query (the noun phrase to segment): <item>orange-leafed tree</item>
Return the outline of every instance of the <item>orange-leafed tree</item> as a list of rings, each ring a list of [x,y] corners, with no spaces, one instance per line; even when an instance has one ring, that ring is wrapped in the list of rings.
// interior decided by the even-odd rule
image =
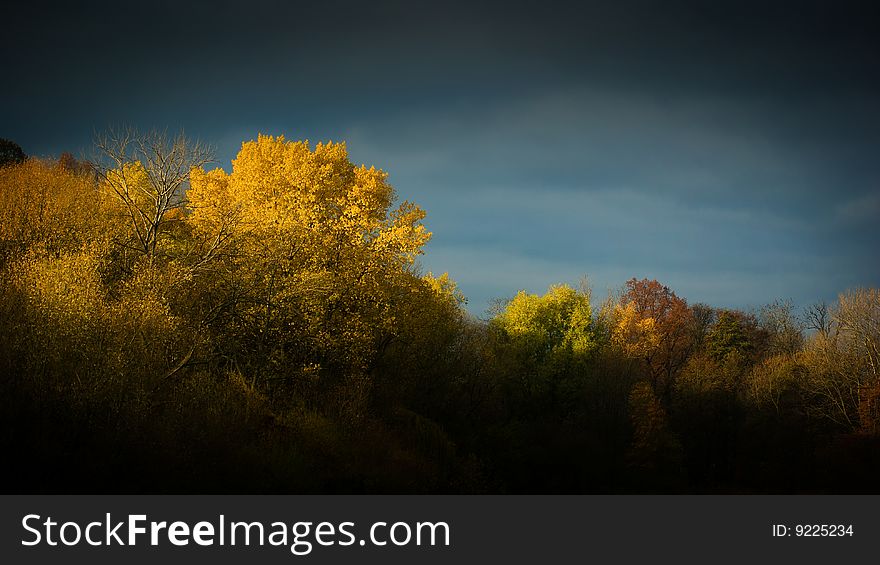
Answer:
[[[620,324],[624,324],[617,333],[641,341],[643,337],[646,343],[628,343],[627,351],[636,352],[647,364],[651,383],[658,397],[668,401],[674,377],[686,362],[692,348],[693,340],[692,322],[693,314],[684,299],[678,297],[672,290],[655,280],[633,278],[626,282],[626,290],[620,299],[620,309],[626,315],[620,316]],[[632,328],[640,329],[633,333]]]

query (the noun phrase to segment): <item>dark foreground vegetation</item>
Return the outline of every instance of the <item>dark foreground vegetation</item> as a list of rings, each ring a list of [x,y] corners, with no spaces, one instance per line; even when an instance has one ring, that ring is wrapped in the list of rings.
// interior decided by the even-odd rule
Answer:
[[[656,281],[631,279],[617,295],[596,301],[587,288],[554,286],[542,297],[523,293],[498,304],[487,322],[466,315],[461,294],[446,276],[421,275],[414,261],[428,239],[421,209],[407,202],[398,205],[383,172],[350,164],[344,145],[295,143],[267,136],[244,144],[230,172],[203,169],[212,159],[209,150],[184,138],[122,131],[98,139],[98,157],[85,163],[66,155],[56,161],[29,159],[12,143],[3,142],[0,188],[0,439],[6,492],[589,492],[877,492],[880,461],[880,291],[858,288],[798,316],[782,301],[748,313],[689,303]]]

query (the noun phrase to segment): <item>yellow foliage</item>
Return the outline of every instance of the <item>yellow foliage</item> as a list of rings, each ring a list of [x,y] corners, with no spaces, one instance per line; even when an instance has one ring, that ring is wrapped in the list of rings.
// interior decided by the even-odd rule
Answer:
[[[252,304],[243,314],[262,330],[257,341],[276,343],[298,332],[297,343],[277,349],[302,355],[291,360],[286,354],[277,362],[280,371],[294,363],[308,363],[318,358],[359,370],[367,366],[377,347],[397,332],[396,304],[412,298],[423,284],[410,268],[431,235],[421,223],[425,212],[407,201],[394,208],[395,194],[384,171],[351,164],[344,143],[320,143],[312,148],[307,141],[290,142],[284,138],[260,135],[255,141],[244,142],[228,173],[221,169],[191,171],[188,198],[191,213],[186,220],[201,238],[235,249],[233,264],[227,265],[238,278],[247,279]],[[438,283],[455,295],[448,280]]]
[[[430,272],[422,278],[422,279],[436,295],[446,299],[457,306],[465,304],[467,300],[463,293],[459,290],[455,281],[450,278],[448,273],[444,273],[436,277]]]
[[[206,173],[202,168],[192,169],[190,176],[190,189],[187,194],[192,210],[192,214],[189,218],[192,224],[204,231],[211,234],[220,232],[236,215],[238,205],[233,204],[228,185],[229,176],[221,169],[215,169]]]
[[[38,257],[32,254],[15,265],[14,270],[15,274],[14,279],[25,292],[36,308],[55,322],[70,328],[83,324],[100,316],[103,306],[103,289],[99,273],[99,261],[95,254],[88,251],[84,251],[56,257]]]
[[[390,209],[395,196],[384,171],[354,165],[349,161],[345,143],[318,143],[312,151],[307,141],[287,142],[283,136],[276,137],[260,135],[257,140],[244,143],[233,165],[231,175],[219,168],[209,172],[197,169],[191,173],[188,197],[193,211],[191,221],[200,231],[213,233],[221,229],[232,229],[241,234],[253,234],[264,240],[268,237],[294,243],[313,259],[345,255],[344,249],[366,251],[378,261],[410,264],[430,237],[421,222],[425,212],[409,202],[404,202],[395,210]]]
[[[105,192],[124,191],[132,201],[142,208],[147,207],[155,201],[154,191],[147,171],[142,163],[138,161],[126,163],[119,169],[108,171],[107,176],[102,184],[102,188]]]
[[[800,384],[805,372],[805,367],[798,362],[797,356],[781,354],[770,357],[753,366],[744,379],[747,392],[750,400],[759,406],[771,406],[779,413],[785,394],[793,390]]]
[[[509,303],[502,313],[492,321],[495,326],[501,328],[518,348],[540,358],[551,352],[560,353],[564,351],[580,355],[591,351],[597,346],[592,327],[592,312],[589,294],[575,290],[567,285],[550,286],[544,297],[520,291]]]
[[[40,247],[43,252],[53,253],[77,251],[87,242],[93,245],[103,245],[113,236],[115,227],[111,204],[96,188],[87,176],[74,174],[57,166],[34,159],[17,165],[0,168],[0,243],[17,246],[21,249]]]
[[[660,346],[660,335],[657,329],[655,320],[650,317],[641,318],[636,309],[636,305],[631,302],[624,306],[617,304],[615,308],[615,322],[612,329],[612,343],[621,348],[630,357],[643,357],[648,355]]]

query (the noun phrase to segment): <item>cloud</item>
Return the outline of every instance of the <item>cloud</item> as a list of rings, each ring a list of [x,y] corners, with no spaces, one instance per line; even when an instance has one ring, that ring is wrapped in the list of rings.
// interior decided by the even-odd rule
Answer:
[[[579,190],[608,187],[632,187],[710,201],[755,200],[772,206],[823,207],[838,187],[829,185],[827,168],[840,156],[821,147],[821,139],[829,133],[827,123],[807,132],[785,113],[790,111],[761,99],[700,93],[665,93],[660,89],[644,92],[585,84],[555,85],[494,98],[476,99],[455,103],[431,99],[430,107],[416,105],[378,116],[356,119],[345,135],[356,158],[386,166],[401,187],[432,185],[445,192],[481,190],[496,185]],[[795,113],[817,112],[822,108],[797,106]],[[843,122],[858,122],[861,118],[854,114]]]
[[[842,202],[835,207],[833,215],[834,222],[841,227],[850,227],[859,226],[868,223],[874,224],[880,217],[880,191],[875,190],[869,193],[856,196]]]
[[[120,120],[146,128],[168,126],[218,143],[220,164],[226,169],[242,143],[260,133],[285,134],[289,139],[346,140],[353,160],[385,168],[400,195],[425,207],[434,237],[423,260],[433,271],[450,271],[472,298],[472,308],[523,287],[538,293],[554,282],[574,282],[584,273],[615,287],[631,276],[656,277],[691,299],[729,305],[763,302],[784,293],[823,299],[848,286],[880,283],[875,220],[880,212],[876,150],[880,137],[875,22],[840,9],[761,7],[762,18],[752,18],[755,6],[636,3],[582,3],[542,10],[531,4],[414,10],[409,3],[365,4],[343,9],[334,4],[286,5],[259,2],[244,9],[232,2],[206,10],[194,9],[164,29],[162,42],[142,43],[161,10],[124,26],[108,25],[114,11],[71,9],[45,14],[30,4],[16,4],[19,37],[9,40],[24,49],[9,65],[4,100],[6,134],[37,154],[74,150],[96,129]],[[60,45],[72,64],[57,65]],[[105,47],[121,37],[120,50]]]
[[[430,112],[403,109],[377,122],[364,121],[350,131],[350,150],[359,160],[381,160],[401,194],[422,204],[428,212],[427,221],[435,236],[424,262],[434,270],[449,270],[471,297],[471,310],[480,313],[489,298],[509,295],[524,287],[535,293],[556,282],[575,282],[583,273],[614,288],[632,276],[656,278],[679,289],[689,299],[729,306],[755,305],[784,296],[802,304],[834,297],[838,291],[864,280],[878,280],[869,245],[836,224],[863,221],[877,208],[873,196],[839,204],[853,192],[840,186],[864,183],[872,168],[850,166],[860,158],[841,150],[838,135],[862,110],[836,112],[841,123],[802,125],[785,112],[819,112],[826,102],[792,103],[790,109],[748,97],[687,93],[675,97],[583,85],[529,92],[481,109],[439,106]]]
[[[469,299],[468,309],[476,315],[484,314],[493,299],[511,297],[521,290],[542,295],[550,285],[563,283],[575,285],[585,276],[589,282],[597,302],[620,288],[630,278],[656,278],[692,303],[702,302],[721,307],[750,308],[781,298],[791,298],[797,306],[802,307],[822,299],[832,300],[837,291],[828,291],[828,282],[840,290],[848,286],[845,275],[817,276],[811,265],[804,263],[802,269],[781,271],[770,270],[745,273],[735,268],[726,270],[704,269],[694,264],[688,269],[663,268],[647,269],[632,265],[580,262],[569,259],[553,260],[489,246],[450,245],[433,247],[423,261],[424,267],[435,272],[449,272]]]

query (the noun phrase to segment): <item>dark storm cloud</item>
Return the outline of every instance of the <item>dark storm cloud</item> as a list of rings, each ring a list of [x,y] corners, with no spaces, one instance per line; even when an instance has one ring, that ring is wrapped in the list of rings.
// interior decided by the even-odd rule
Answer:
[[[830,2],[651,2],[482,4],[223,2],[204,5],[145,2],[58,6],[19,3],[2,23],[7,49],[1,135],[15,139],[34,155],[86,148],[93,129],[121,122],[178,129],[215,141],[225,167],[241,142],[261,132],[313,139],[347,139],[353,159],[385,167],[402,196],[424,205],[434,237],[423,263],[432,270],[451,271],[479,313],[490,298],[589,275],[600,290],[634,276],[657,277],[691,299],[723,305],[752,305],[784,295],[802,303],[831,297],[848,286],[879,284],[875,219],[880,211],[880,169],[875,158],[880,140],[878,21],[869,4]]]

